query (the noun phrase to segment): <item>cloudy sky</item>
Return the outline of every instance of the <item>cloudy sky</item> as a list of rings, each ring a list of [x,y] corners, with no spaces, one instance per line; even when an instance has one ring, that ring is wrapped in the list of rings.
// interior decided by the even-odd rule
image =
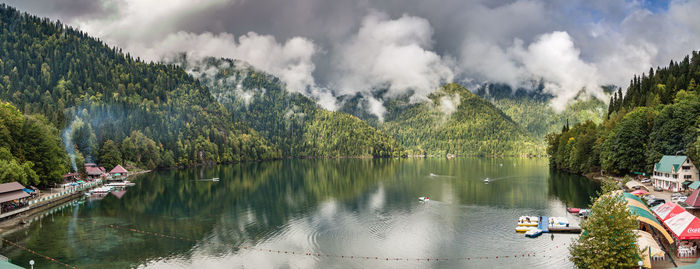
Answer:
[[[411,92],[419,100],[443,83],[454,81],[471,85],[484,82],[498,82],[526,88],[535,81],[545,81],[546,90],[558,97],[552,105],[559,108],[584,87],[591,95],[605,99],[597,85],[612,84],[626,87],[632,75],[648,71],[649,67],[664,66],[671,60],[679,60],[692,51],[700,49],[700,7],[700,1],[571,0],[375,0],[192,0],[149,1],[145,0],[60,0],[50,1],[19,0],[6,2],[24,11],[62,21],[145,59],[160,60],[185,51],[192,57],[214,56],[241,59],[280,77],[291,91],[300,91],[311,95],[323,93],[337,95],[369,92],[378,88],[388,89],[387,97]],[[331,102],[322,105],[332,109],[337,105]]]

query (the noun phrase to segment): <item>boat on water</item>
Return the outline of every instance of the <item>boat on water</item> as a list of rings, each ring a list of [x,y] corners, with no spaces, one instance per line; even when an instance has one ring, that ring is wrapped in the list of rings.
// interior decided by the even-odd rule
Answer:
[[[486,178],[485,180],[484,178],[484,182],[488,184],[489,182],[489,178]]]
[[[122,180],[124,181],[113,181],[109,183],[105,184],[105,186],[112,187],[122,187],[133,186],[136,184],[127,180]]]
[[[430,199],[430,198],[426,196],[424,197],[419,197],[419,200],[425,202],[429,201]]]
[[[109,186],[103,186],[90,190],[87,194],[86,192],[87,196],[96,195],[104,196],[111,192],[114,188],[115,187]]]
[[[528,226],[533,227],[538,226],[539,222],[539,217],[535,216],[520,216],[518,220],[518,226]]]
[[[569,222],[567,218],[563,217],[549,217],[549,227],[569,227]]]
[[[581,209],[579,208],[567,208],[567,211],[570,213],[574,214],[578,214]]]
[[[580,217],[587,218],[590,214],[590,209],[582,209],[578,212],[578,216]]]
[[[531,230],[532,229],[536,229],[536,227],[522,226],[517,226],[515,229],[516,232],[521,233],[527,232]]]
[[[535,238],[541,235],[542,234],[542,230],[535,228],[534,228],[524,233],[526,237]]]

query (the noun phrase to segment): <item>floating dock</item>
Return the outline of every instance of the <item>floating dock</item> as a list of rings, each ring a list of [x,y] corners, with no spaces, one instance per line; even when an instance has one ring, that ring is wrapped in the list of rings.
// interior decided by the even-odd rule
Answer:
[[[543,233],[548,233],[549,231],[548,227],[549,221],[549,220],[548,216],[541,216],[538,225],[538,229],[542,230]]]
[[[579,233],[582,231],[581,227],[575,226],[550,226],[549,223],[549,217],[547,216],[540,216],[538,224],[537,229],[541,230],[544,233]]]
[[[566,227],[549,227],[548,231],[551,233],[579,233],[582,231],[581,227],[575,226],[570,226]]]

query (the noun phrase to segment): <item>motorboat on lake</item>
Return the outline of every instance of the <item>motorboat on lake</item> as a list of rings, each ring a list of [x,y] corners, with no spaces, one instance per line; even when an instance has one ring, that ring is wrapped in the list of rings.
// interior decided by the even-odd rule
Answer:
[[[127,180],[121,180],[119,181],[113,181],[109,183],[105,184],[105,186],[112,187],[117,187],[121,188],[129,186],[133,186],[136,184]]]
[[[525,235],[526,237],[535,238],[541,235],[543,231],[539,229],[535,228],[533,228],[526,232],[525,231]]]
[[[487,179],[484,179],[484,181],[487,185],[489,182],[489,178],[485,178]]]
[[[419,197],[419,200],[425,202],[429,201],[429,197],[425,196],[426,197]]]

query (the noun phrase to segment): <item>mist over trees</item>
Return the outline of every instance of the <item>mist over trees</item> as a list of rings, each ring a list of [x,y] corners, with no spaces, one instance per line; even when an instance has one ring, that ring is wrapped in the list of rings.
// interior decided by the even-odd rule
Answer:
[[[700,89],[695,82],[700,80],[700,54],[693,52],[692,58],[686,57],[679,63],[671,62],[669,67],[650,70],[649,75],[635,76],[625,95],[620,89],[614,94],[609,105],[610,112],[604,122],[600,124],[589,123],[577,124],[571,127],[565,126],[560,133],[548,134],[548,154],[553,157],[549,160],[557,168],[578,173],[583,173],[600,169],[616,174],[628,174],[634,172],[651,172],[654,164],[664,155],[683,154],[696,161],[700,156]],[[591,153],[581,155],[581,151]]]
[[[112,165],[116,161],[125,161],[146,168],[195,165],[205,163],[231,162],[280,158],[280,151],[244,124],[231,119],[230,114],[214,99],[206,88],[180,68],[173,65],[147,63],[122,53],[120,49],[108,47],[102,42],[68,26],[19,12],[13,8],[1,5],[0,13],[0,99],[12,103],[23,113],[29,115],[42,114],[53,128],[67,129],[70,138],[65,147],[69,150],[74,146],[87,162],[100,162],[101,151],[116,151],[100,149],[108,139],[118,146],[118,153],[108,154],[107,161]],[[49,174],[41,167],[39,177]],[[131,151],[144,150],[142,155]]]

